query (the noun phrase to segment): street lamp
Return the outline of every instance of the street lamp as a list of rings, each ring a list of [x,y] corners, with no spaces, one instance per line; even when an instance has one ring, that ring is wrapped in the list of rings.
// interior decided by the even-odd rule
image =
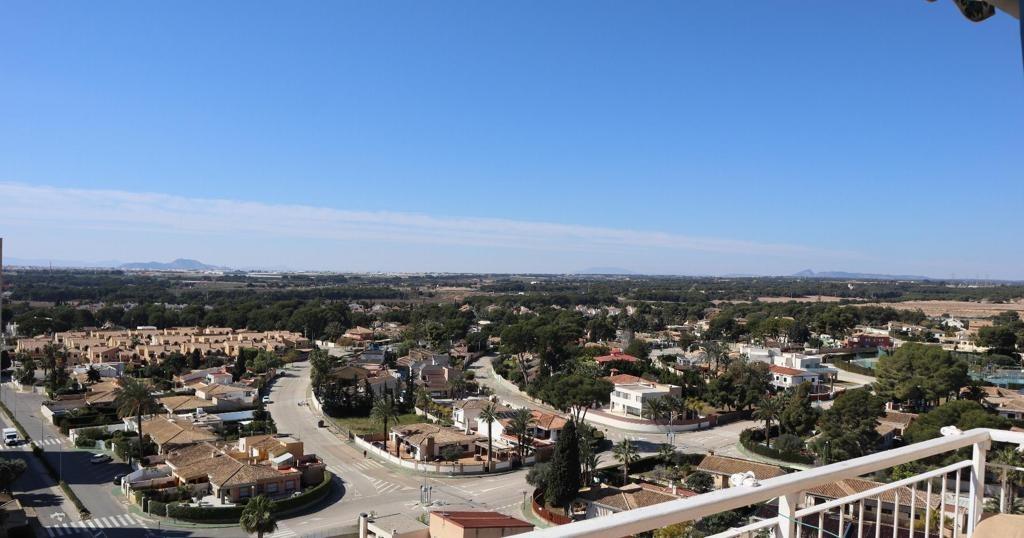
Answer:
[[[526,503],[528,490],[521,490],[521,492],[523,496],[523,502],[522,506],[525,511],[527,505]]]

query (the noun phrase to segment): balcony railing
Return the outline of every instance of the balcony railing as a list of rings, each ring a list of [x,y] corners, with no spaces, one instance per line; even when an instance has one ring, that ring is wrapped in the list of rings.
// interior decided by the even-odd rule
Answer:
[[[1024,433],[989,429],[974,429],[962,432],[951,429],[942,437],[866,456],[761,481],[747,480],[745,484],[696,496],[564,525],[534,531],[522,538],[588,537],[618,538],[698,519],[718,513],[777,500],[778,513],[762,520],[717,534],[712,538],[728,538],[769,532],[778,538],[872,537],[877,538],[971,538],[983,512],[986,456],[993,441],[1024,446]],[[808,490],[972,446],[971,458],[855,494],[816,504],[805,504],[805,494]],[[883,506],[891,506],[891,514],[884,514]]]

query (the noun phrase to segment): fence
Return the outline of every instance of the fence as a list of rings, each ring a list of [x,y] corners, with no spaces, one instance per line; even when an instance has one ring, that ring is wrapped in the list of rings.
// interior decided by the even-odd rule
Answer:
[[[440,474],[480,474],[485,472],[485,463],[471,464],[440,462],[430,462],[402,459],[372,444],[359,436],[354,436],[353,440],[358,447],[392,464],[419,472],[426,472]],[[493,463],[494,471],[506,471],[513,469],[512,462],[507,461]],[[524,460],[527,465],[535,462],[535,456],[530,455]]]
[[[562,525],[574,522],[571,518],[563,515],[554,513],[542,506],[538,501],[538,500],[542,498],[542,492],[539,490],[535,490],[531,498],[533,512],[542,519],[554,525]]]

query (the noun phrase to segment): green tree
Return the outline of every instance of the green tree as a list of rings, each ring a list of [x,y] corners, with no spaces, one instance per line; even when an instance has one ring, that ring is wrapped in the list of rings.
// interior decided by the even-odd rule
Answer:
[[[26,464],[24,460],[20,459],[12,459],[0,458],[0,491],[11,492],[11,485],[26,471]]]
[[[644,401],[642,412],[648,420],[656,421],[662,419],[666,414],[668,408],[665,401],[660,398],[655,398]]]
[[[139,439],[139,459],[144,458],[144,434],[142,426],[142,415],[153,412],[158,408],[158,404],[148,386],[135,378],[121,378],[120,385],[114,392],[116,409],[119,417],[135,416]]]
[[[243,531],[249,534],[256,534],[258,538],[262,538],[266,534],[275,532],[277,529],[277,521],[274,513],[276,510],[276,503],[263,495],[259,495],[250,499],[244,508],[240,517],[239,524]]]
[[[961,388],[969,384],[966,363],[953,357],[950,352],[944,351],[941,347],[915,343],[906,343],[891,355],[880,357],[875,369],[876,381],[874,388],[877,395],[885,400],[906,404],[914,410],[923,411],[939,404],[941,399],[947,399],[957,396]]]
[[[833,406],[825,411],[819,420],[818,428],[821,433],[817,443],[818,452],[826,462],[840,461],[865,455],[875,447],[879,438],[876,428],[878,424],[878,418],[884,415],[884,401],[871,393],[869,387],[846,391],[834,401]]]
[[[89,383],[96,383],[101,380],[101,376],[98,370],[90,366],[86,373],[86,378]]]
[[[488,402],[481,410],[478,419],[487,425],[487,471],[491,471],[492,459],[492,446],[493,424],[499,420],[499,413],[496,405],[492,402]]]
[[[910,426],[905,433],[904,437],[911,444],[940,436],[940,429],[951,424],[962,430],[977,428],[986,428],[1005,429],[1011,425],[1008,420],[988,411],[978,402],[967,400],[950,400],[926,413],[921,414]]]
[[[702,535],[695,530],[693,522],[684,522],[666,526],[653,531],[652,538],[695,538]]]
[[[529,453],[532,442],[532,438],[530,435],[530,427],[538,420],[534,418],[534,413],[528,409],[524,408],[520,408],[513,411],[509,419],[508,432],[515,437],[516,443],[516,451],[519,457],[519,462],[524,462]]]
[[[709,473],[702,471],[696,471],[687,476],[684,480],[684,484],[687,489],[699,493],[705,493],[712,490],[714,486],[714,479]]]
[[[675,446],[669,443],[663,443],[659,445],[658,456],[667,466],[673,463],[676,453]]]
[[[779,417],[783,409],[784,403],[781,396],[770,396],[761,399],[758,404],[758,408],[754,411],[753,416],[756,420],[763,420],[765,423],[764,433],[766,446],[770,446],[771,430],[771,422]]]
[[[609,401],[613,386],[608,380],[571,374],[567,375],[558,374],[549,377],[539,389],[536,394],[544,401],[563,412],[570,413],[577,423],[581,423],[590,408],[604,404]]]
[[[627,438],[621,441],[613,447],[613,455],[618,462],[621,463],[623,472],[623,484],[629,484],[629,467],[638,460],[638,451],[635,445]]]
[[[811,386],[810,382],[804,382],[795,388],[785,399],[785,403],[778,416],[781,433],[792,434],[798,436],[805,436],[811,433],[819,418],[820,411],[813,406],[810,398]]]
[[[579,441],[575,421],[571,420],[566,423],[555,444],[554,451],[549,464],[549,472],[548,487],[545,491],[545,499],[548,504],[556,506],[567,506],[576,496],[580,488],[580,460]]]
[[[393,399],[386,395],[375,399],[370,412],[370,417],[373,422],[381,426],[384,437],[387,439],[389,432],[388,426],[391,419],[398,423],[398,408]],[[397,442],[395,445],[395,455],[399,456],[399,447]]]

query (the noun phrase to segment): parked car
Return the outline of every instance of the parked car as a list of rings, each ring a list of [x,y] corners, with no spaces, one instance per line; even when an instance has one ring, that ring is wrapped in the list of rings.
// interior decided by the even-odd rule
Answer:
[[[90,458],[90,463],[97,464],[104,463],[112,461],[111,455],[103,454],[96,454]]]
[[[271,403],[271,399],[270,396],[265,396],[263,397],[262,398],[262,403],[267,404]]]
[[[113,484],[116,485],[121,485],[122,481],[126,475],[127,474],[121,473],[123,474],[117,474],[113,479]]]

